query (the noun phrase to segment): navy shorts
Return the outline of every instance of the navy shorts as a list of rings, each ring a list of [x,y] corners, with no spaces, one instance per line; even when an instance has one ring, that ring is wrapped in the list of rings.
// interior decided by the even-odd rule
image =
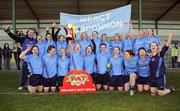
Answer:
[[[124,84],[128,83],[130,78],[130,76],[128,75],[124,75]]]
[[[43,76],[39,74],[32,74],[29,78],[29,85],[34,86],[43,85]]]
[[[97,74],[94,73],[90,74],[90,75],[93,81],[94,84],[96,80],[96,75]]]
[[[57,78],[58,86],[63,86],[63,84],[64,76],[58,76]]]
[[[124,83],[124,76],[122,75],[114,75],[110,77],[110,81],[109,85],[112,87],[123,87]]]
[[[97,74],[96,77],[96,84],[108,85],[109,83],[109,74],[107,73],[103,74]]]
[[[148,77],[143,77],[139,76],[136,81],[137,84],[141,84],[150,85],[150,78]]]
[[[55,75],[54,77],[50,78],[44,78],[44,87],[56,87],[56,83],[57,79]]]
[[[159,90],[164,90],[165,89],[165,85],[164,80],[165,82],[164,77],[160,77],[158,78],[151,78],[150,83],[150,87],[155,87]]]

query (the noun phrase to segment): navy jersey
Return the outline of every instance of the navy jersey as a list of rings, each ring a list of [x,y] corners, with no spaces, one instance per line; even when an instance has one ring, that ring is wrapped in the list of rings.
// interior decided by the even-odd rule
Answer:
[[[169,47],[167,47],[164,45],[160,53],[160,55],[157,54],[157,55],[151,57],[150,63],[150,67],[151,77],[152,78],[164,77],[164,76],[166,72],[166,70],[164,60],[164,56]]]
[[[23,43],[22,44],[22,50],[25,51],[26,50],[28,46],[32,46],[36,45],[37,41],[37,40],[32,38],[26,37]],[[27,55],[31,54],[30,50],[26,55]]]
[[[37,39],[28,37],[29,36],[22,37],[12,34],[14,33],[8,32],[8,34],[11,38],[17,42],[19,42],[22,46],[22,50],[25,51],[26,50],[28,46],[33,46],[37,43]],[[31,54],[30,50],[26,55],[30,55]]]

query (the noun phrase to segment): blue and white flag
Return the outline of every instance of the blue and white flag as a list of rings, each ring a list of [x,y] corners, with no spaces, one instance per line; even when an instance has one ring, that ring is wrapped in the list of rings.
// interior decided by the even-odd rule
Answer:
[[[60,13],[60,22],[62,25],[69,24],[73,24],[75,27],[75,33],[78,33],[78,27],[80,27],[81,31],[82,32],[86,32],[89,34],[90,34],[94,31],[97,31],[100,35],[103,34],[107,34],[108,36],[112,36],[116,33],[123,33],[127,34],[129,30],[129,26],[131,15],[131,5],[129,5],[122,7],[118,8],[103,12],[99,13],[84,15],[77,15],[64,13]]]

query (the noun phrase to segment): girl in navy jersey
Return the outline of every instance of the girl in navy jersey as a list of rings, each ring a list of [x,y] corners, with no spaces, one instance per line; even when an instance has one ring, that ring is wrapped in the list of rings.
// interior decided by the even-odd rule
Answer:
[[[166,78],[165,80],[166,74],[166,70],[164,60],[164,56],[166,52],[170,46],[173,36],[174,38],[174,34],[175,33],[171,32],[167,41],[165,45],[163,46],[161,51],[159,51],[159,47],[157,43],[155,42],[151,43],[150,48],[151,55],[150,66],[150,71],[151,73],[150,80],[151,78],[150,83],[150,91],[152,95],[158,94],[158,95],[162,96],[166,95],[175,90],[174,88],[166,88],[166,82],[165,84]]]

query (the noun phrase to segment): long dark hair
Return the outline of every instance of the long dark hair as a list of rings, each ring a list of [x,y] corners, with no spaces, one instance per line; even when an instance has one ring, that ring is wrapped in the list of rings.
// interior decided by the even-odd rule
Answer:
[[[9,46],[9,44],[7,43],[4,44],[4,49],[10,49]],[[7,48],[6,46],[7,44]]]

